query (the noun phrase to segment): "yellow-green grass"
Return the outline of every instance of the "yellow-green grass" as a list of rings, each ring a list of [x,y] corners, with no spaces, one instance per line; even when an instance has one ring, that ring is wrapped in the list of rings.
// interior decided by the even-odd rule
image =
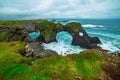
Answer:
[[[15,27],[21,27],[25,24],[23,23],[32,22],[40,22],[42,20],[0,20],[0,25],[8,26]]]
[[[1,43],[0,44],[0,80],[41,80],[39,79],[48,80],[52,80],[49,78],[43,76],[45,75],[34,74],[32,67],[31,68],[30,63],[34,60],[31,58],[26,58],[22,57],[19,53],[18,55],[19,51],[20,50],[24,48],[24,43],[22,42],[13,42],[9,43],[3,42]]]
[[[24,48],[24,43],[22,42],[12,42],[8,43],[4,42],[1,42],[0,45],[0,80],[73,80],[77,77],[86,78],[84,79],[91,80],[95,80],[100,74],[103,78],[104,77],[106,76],[104,72],[102,71],[100,67],[101,65],[106,63],[106,61],[96,53],[92,52],[85,53],[79,54],[73,54],[65,56],[56,56],[39,59],[33,60],[35,59],[30,58],[26,58],[22,56],[19,54],[19,50],[23,50]]]

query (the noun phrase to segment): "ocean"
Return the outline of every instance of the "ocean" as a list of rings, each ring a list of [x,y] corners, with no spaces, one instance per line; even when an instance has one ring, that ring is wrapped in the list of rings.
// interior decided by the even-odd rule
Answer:
[[[102,49],[107,50],[111,53],[119,53],[120,51],[120,19],[61,19],[57,18],[59,19],[55,19],[56,23],[60,22],[61,23],[64,25],[70,22],[77,22],[81,23],[82,27],[85,29],[89,36],[93,37],[95,36],[99,38],[102,43],[102,44],[97,45],[100,46]],[[46,44],[47,48],[55,44],[51,43],[50,43],[48,47]],[[77,50],[79,53],[78,47],[77,46]],[[61,52],[57,51],[57,53],[61,53],[62,54]],[[64,51],[64,48],[62,48],[62,51]],[[50,19],[48,20],[53,20],[51,19]],[[64,52],[62,53],[67,53],[65,52]],[[50,48],[51,49],[54,47]],[[54,51],[56,51],[55,49]],[[79,50],[81,51],[83,50]],[[79,48],[80,49],[82,48]]]

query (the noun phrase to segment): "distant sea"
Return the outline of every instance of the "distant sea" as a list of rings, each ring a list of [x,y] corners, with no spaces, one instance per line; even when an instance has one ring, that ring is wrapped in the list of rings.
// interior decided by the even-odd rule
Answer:
[[[120,19],[61,19],[57,18],[59,19],[55,19],[56,23],[60,22],[61,23],[64,25],[70,22],[77,22],[81,23],[82,26],[91,37],[95,36],[99,38],[101,41],[103,43],[97,46],[100,46],[102,49],[107,50],[110,52],[120,52]],[[51,20],[53,19],[49,19],[47,20]]]

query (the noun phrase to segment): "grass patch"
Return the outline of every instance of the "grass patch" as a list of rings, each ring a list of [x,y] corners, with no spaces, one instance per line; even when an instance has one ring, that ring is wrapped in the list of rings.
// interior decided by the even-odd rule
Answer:
[[[79,77],[84,78],[88,80],[93,80],[97,79],[97,78],[100,73],[101,76],[101,73],[103,77],[105,76],[104,72],[100,69],[100,66],[105,63],[107,62],[101,57],[97,54],[93,52],[91,52],[80,54],[73,54],[65,56],[57,56],[49,57],[41,59],[34,60],[31,58],[26,58],[20,55],[18,51],[24,49],[24,43],[22,42],[11,42],[9,43],[3,42],[1,43],[0,44],[0,80],[73,80],[76,78],[74,77]]]

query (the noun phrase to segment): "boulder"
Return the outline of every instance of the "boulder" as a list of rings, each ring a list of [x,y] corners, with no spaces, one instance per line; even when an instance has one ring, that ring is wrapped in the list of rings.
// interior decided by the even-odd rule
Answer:
[[[39,42],[33,41],[35,42],[27,43],[25,46],[25,48],[26,52],[25,50],[26,54],[23,56],[28,57],[32,57],[36,59],[37,58],[50,57],[48,56],[59,55],[55,52],[50,50],[44,50],[43,47],[42,47],[40,42]]]
[[[42,58],[47,57],[59,55],[57,53],[51,50],[44,50],[44,51],[35,55],[34,58]]]

